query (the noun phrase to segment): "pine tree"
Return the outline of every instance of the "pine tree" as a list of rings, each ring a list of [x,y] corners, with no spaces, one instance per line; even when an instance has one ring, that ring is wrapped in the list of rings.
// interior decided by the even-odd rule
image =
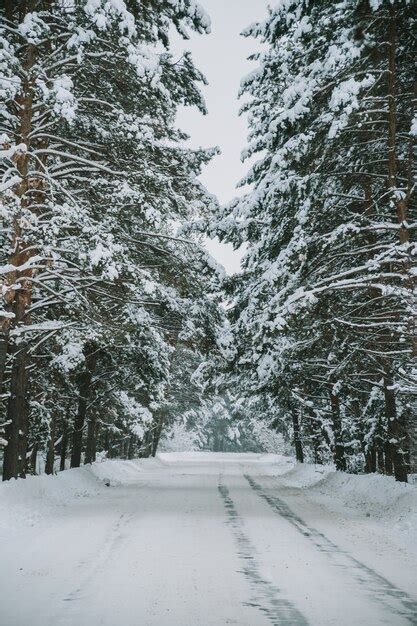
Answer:
[[[233,309],[231,314],[237,346],[234,368],[241,374],[245,394],[259,395],[285,417],[301,460],[303,441],[319,462],[332,455],[338,468],[358,469],[358,455],[363,455],[362,467],[375,469],[373,460],[379,451],[380,469],[405,481],[407,476],[408,435],[406,421],[412,384],[410,356],[413,342],[410,213],[412,207],[413,79],[410,51],[416,46],[410,37],[415,19],[411,2],[374,2],[330,3],[288,2],[270,11],[265,22],[251,26],[245,34],[260,37],[268,49],[257,57],[260,66],[242,82],[242,94],[251,96],[242,109],[249,112],[250,135],[245,157],[262,154],[243,182],[253,184],[253,190],[221,212],[213,229],[224,241],[249,244],[241,275],[232,281]]]
[[[138,433],[142,417],[149,428],[150,406],[161,404],[169,373],[169,356],[197,301],[207,310],[206,293],[211,270],[196,241],[176,236],[177,224],[208,211],[214,200],[196,179],[201,167],[213,156],[213,150],[189,150],[181,144],[185,137],[175,126],[176,111],[179,105],[197,106],[204,114],[205,106],[197,84],[205,81],[188,54],[175,61],[169,53],[169,30],[173,25],[186,38],[188,29],[207,33],[210,21],[199,5],[190,0],[185,2],[111,3],[80,0],[70,4],[29,0],[17,6],[9,3],[2,13],[2,89],[2,120],[4,229],[1,235],[4,246],[1,372],[5,372],[7,350],[10,362],[4,478],[25,474],[28,435],[32,449],[48,446],[48,471],[52,471],[54,451],[59,448],[63,469],[71,440],[72,466],[79,466],[85,442],[88,460],[94,460],[99,429],[125,437],[133,429]],[[56,395],[65,390],[71,406],[57,405]],[[116,407],[105,411],[109,399]],[[36,372],[29,383],[29,371]]]

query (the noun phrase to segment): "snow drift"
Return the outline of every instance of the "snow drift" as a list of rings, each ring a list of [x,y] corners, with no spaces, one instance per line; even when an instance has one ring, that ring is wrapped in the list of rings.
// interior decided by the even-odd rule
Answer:
[[[193,452],[180,453],[162,453],[155,458],[129,461],[115,460],[106,460],[76,469],[67,470],[55,476],[39,476],[5,482],[0,487],[0,532],[8,533],[21,527],[36,524],[37,520],[50,514],[52,510],[60,509],[64,512],[74,501],[99,495],[109,488],[115,488],[141,482],[146,483],[146,476],[170,465],[174,473],[178,464],[182,473],[189,471],[193,473],[206,472],[208,465],[212,464],[213,471],[228,474],[245,471],[245,465],[250,463],[250,472],[269,477],[269,485],[304,491],[306,497],[318,501],[330,510],[336,510],[347,517],[364,517],[391,527],[400,542],[407,542],[417,530],[417,485],[397,483],[393,478],[379,475],[351,475],[336,471],[330,466],[317,466],[309,464],[297,464],[291,458],[269,454],[232,454]]]

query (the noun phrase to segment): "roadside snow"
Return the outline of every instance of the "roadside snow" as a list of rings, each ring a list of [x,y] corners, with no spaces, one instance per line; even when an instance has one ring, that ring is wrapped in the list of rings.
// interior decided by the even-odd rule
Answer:
[[[398,541],[417,552],[417,485],[397,483],[393,478],[374,474],[368,475],[352,475],[335,471],[332,466],[297,464],[291,458],[272,454],[191,452],[177,453],[160,453],[156,458],[129,461],[115,460],[105,460],[86,466],[61,472],[54,476],[30,476],[23,480],[10,481],[0,484],[0,531],[21,526],[33,525],[40,518],[49,515],[54,508],[68,508],[75,500],[96,496],[105,492],[108,487],[145,483],[148,475],[154,476],[156,472],[170,466],[173,473],[187,474],[187,466],[193,474],[219,473],[219,463],[221,472],[228,475],[241,474],[249,470],[253,474],[270,477],[269,487],[278,486],[302,491],[305,497],[320,503],[333,511],[358,518],[368,518],[390,528]],[[279,478],[279,483],[272,481],[273,477]]]
[[[15,531],[22,527],[35,525],[40,519],[49,517],[54,511],[64,511],[80,500],[95,497],[105,493],[109,486],[123,485],[140,482],[143,472],[161,464],[156,459],[148,459],[140,461],[107,460],[75,469],[69,469],[54,476],[43,475],[37,476],[29,476],[24,480],[11,480],[0,484],[0,534]]]
[[[96,496],[100,491],[101,486],[94,474],[91,467],[63,471],[56,476],[30,476],[23,480],[11,480],[0,484],[0,534],[16,531],[25,526],[33,526],[42,518],[47,518],[55,509],[64,509],[71,506],[74,501],[83,498]]]
[[[408,549],[417,555],[417,485],[398,483],[394,478],[375,474],[363,475],[354,475],[335,471],[333,467],[307,464],[294,464],[290,470],[281,476],[280,485],[290,488],[301,490],[309,500],[319,503],[342,516],[358,520],[362,519],[381,526],[401,548]]]
[[[392,479],[379,476],[350,476],[327,466],[297,465],[291,458],[270,454],[162,453],[154,459],[126,461],[106,460],[51,476],[36,477],[0,484],[0,588],[2,592],[0,623],[9,626],[67,626],[91,624],[134,626],[139,622],[151,626],[222,626],[227,623],[242,626],[266,626],[271,623],[318,626],[387,624],[393,626],[417,623],[416,589],[417,485],[400,485]]]

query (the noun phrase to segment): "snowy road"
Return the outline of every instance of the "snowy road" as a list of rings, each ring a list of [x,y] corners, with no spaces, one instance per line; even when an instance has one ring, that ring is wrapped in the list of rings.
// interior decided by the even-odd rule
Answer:
[[[66,503],[56,495],[48,505],[48,514],[34,516],[33,521],[1,537],[0,587],[1,591],[0,623],[5,626],[144,626],[220,626],[230,624],[242,626],[285,625],[388,625],[417,624],[417,597],[414,591],[416,567],[399,552],[361,523],[350,524],[339,515],[326,511],[321,504],[304,498],[303,491],[289,488],[280,476],[271,477],[271,461],[260,455],[164,455],[144,467],[132,462],[120,477],[110,475],[111,487],[80,482],[77,494]],[[79,476],[76,472],[65,472],[65,480]],[[280,472],[285,476],[285,460]]]

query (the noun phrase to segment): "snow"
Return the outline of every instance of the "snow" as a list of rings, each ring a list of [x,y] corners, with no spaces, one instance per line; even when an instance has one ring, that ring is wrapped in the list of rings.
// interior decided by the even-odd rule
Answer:
[[[69,340],[63,345],[61,353],[54,357],[53,362],[52,360],[53,365],[65,372],[69,372],[73,370],[82,363],[84,362],[85,357],[83,351],[83,343]]]
[[[336,471],[330,466],[317,466],[306,464],[295,465],[285,476],[283,482],[286,487],[304,490],[308,490],[308,497],[320,502],[328,508],[341,515],[347,514],[352,518],[358,519],[365,518],[384,529],[395,537],[395,542],[404,548],[413,551],[417,558],[417,548],[415,541],[417,534],[417,490],[415,485],[409,485],[397,482],[394,478],[376,474],[356,475]]]
[[[63,75],[54,80],[52,92],[54,92],[55,100],[54,110],[59,115],[60,115],[69,122],[73,122],[76,117],[76,111],[77,105],[73,91],[74,87],[72,79],[69,76]]]
[[[417,488],[379,476],[356,476],[335,472],[331,466],[298,465],[288,457],[270,454],[186,453],[161,453],[154,459],[126,461],[106,460],[78,469],[68,470],[55,477],[41,476],[3,483],[0,488],[0,517],[2,624],[21,626],[29,621],[35,626],[80,624],[171,626],[219,626],[225,624],[260,626],[270,624],[400,624],[415,623],[417,606],[414,584],[416,571]]]

